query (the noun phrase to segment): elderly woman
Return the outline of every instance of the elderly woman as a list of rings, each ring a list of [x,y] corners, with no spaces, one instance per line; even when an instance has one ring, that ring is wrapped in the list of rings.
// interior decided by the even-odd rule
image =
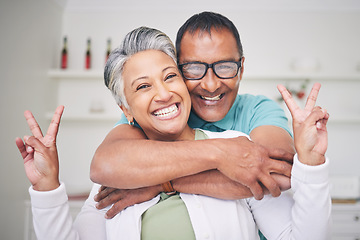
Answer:
[[[29,190],[31,198],[35,231],[39,239],[231,239],[258,239],[258,229],[269,239],[328,239],[328,231],[331,205],[329,195],[328,172],[328,162],[324,156],[327,148],[327,133],[326,126],[328,115],[325,110],[314,106],[320,86],[315,84],[304,110],[299,109],[283,85],[278,87],[292,114],[296,149],[298,153],[295,157],[292,172],[292,187],[293,195],[288,191],[283,193],[277,199],[266,195],[260,202],[252,198],[228,201],[204,196],[171,192],[171,185],[165,184],[155,186],[166,190],[151,200],[125,209],[112,219],[108,220],[104,218],[105,210],[97,210],[93,198],[100,186],[95,184],[74,224],[70,218],[65,185],[59,181],[59,168],[55,141],[63,108],[58,106],[45,138],[31,112],[26,111],[25,116],[34,136],[24,136],[24,142],[19,138],[15,141],[24,160],[26,174],[32,185]],[[118,104],[131,124],[138,124],[149,139],[164,141],[198,140],[208,138],[231,138],[245,135],[239,132],[231,131],[215,133],[198,129],[191,129],[187,124],[191,106],[191,101],[185,84],[177,67],[174,47],[169,38],[158,30],[142,27],[130,32],[123,41],[120,47],[112,52],[105,68],[105,83],[112,92]],[[226,175],[223,165],[225,160],[212,162],[179,162],[174,171],[165,174],[164,181],[212,169],[218,169]],[[239,70],[229,62],[225,62],[222,70],[231,73]],[[192,164],[192,173],[186,166]]]

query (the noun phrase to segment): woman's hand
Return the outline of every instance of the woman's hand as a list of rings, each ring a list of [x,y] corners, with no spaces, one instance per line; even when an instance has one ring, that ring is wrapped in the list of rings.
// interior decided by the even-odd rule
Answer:
[[[30,111],[25,111],[24,115],[26,119],[33,136],[24,136],[24,141],[20,138],[16,138],[16,144],[24,160],[24,164],[25,172],[34,189],[38,191],[49,191],[55,189],[60,186],[59,179],[59,167],[57,150],[56,145],[56,139],[59,127],[60,120],[65,106],[59,106],[56,110],[48,129],[47,134],[44,136],[38,124],[33,115]]]
[[[293,118],[293,127],[295,147],[300,161],[301,162],[308,165],[318,165],[325,162],[325,157],[324,155],[327,149],[328,144],[327,131],[326,125],[329,118],[329,115],[326,110],[319,107],[315,107],[316,100],[321,86],[319,83],[315,83],[309,95],[304,109],[300,109],[290,94],[284,86],[278,84],[278,88]]]

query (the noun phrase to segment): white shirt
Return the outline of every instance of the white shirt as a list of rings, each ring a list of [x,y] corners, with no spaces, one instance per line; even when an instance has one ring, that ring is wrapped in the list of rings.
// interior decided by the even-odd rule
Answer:
[[[283,193],[277,199],[266,195],[260,202],[252,198],[233,201],[227,200],[222,200],[204,196],[189,194],[180,194],[188,210],[191,222],[197,239],[260,239],[257,232],[259,228],[268,240],[275,239],[329,239],[329,231],[331,215],[331,205],[328,176],[329,168],[328,158],[324,164],[316,166],[309,166],[301,163],[295,155],[291,179],[292,189]],[[96,239],[140,239],[141,223],[141,214],[158,202],[159,196],[149,201],[127,208],[110,220],[105,220],[104,215],[107,209],[97,211],[93,197],[98,191],[99,185],[95,185],[73,225],[70,215],[65,187],[62,183],[59,188],[48,192],[36,192],[31,187],[29,191],[31,198],[35,231],[39,239],[83,239],[87,240]],[[217,133],[205,131],[209,138],[222,138],[235,137],[243,134],[235,131],[228,131]]]

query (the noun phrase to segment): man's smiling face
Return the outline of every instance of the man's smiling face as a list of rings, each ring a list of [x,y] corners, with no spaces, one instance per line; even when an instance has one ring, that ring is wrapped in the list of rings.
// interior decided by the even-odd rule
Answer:
[[[216,76],[212,69],[208,69],[207,74],[200,80],[185,80],[188,89],[191,97],[193,111],[202,119],[209,122],[215,122],[224,118],[232,106],[238,93],[239,85],[243,72],[243,64],[244,58],[242,58],[242,66],[239,72],[234,78],[228,79],[221,79]],[[235,39],[232,33],[226,29],[214,30],[216,29],[211,29],[211,35],[207,32],[199,32],[199,30],[191,34],[187,31],[183,36],[181,43],[179,59],[179,64],[198,61],[210,64],[221,60],[234,61],[239,61],[241,57],[239,53]]]

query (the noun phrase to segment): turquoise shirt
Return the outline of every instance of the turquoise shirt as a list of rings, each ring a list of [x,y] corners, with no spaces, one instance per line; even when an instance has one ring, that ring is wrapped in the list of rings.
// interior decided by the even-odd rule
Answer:
[[[249,135],[252,130],[259,126],[266,125],[271,125],[280,127],[284,129],[292,135],[292,133],[289,127],[288,121],[282,108],[274,101],[264,96],[256,96],[248,94],[241,95],[237,95],[233,105],[227,114],[222,120],[215,122],[207,122],[198,117],[194,112],[191,112],[188,123],[191,128],[199,128],[215,132],[220,132],[226,130],[235,130],[240,131]],[[117,124],[121,124],[128,123],[126,118],[123,114],[120,120]],[[140,126],[135,123],[136,126]]]

